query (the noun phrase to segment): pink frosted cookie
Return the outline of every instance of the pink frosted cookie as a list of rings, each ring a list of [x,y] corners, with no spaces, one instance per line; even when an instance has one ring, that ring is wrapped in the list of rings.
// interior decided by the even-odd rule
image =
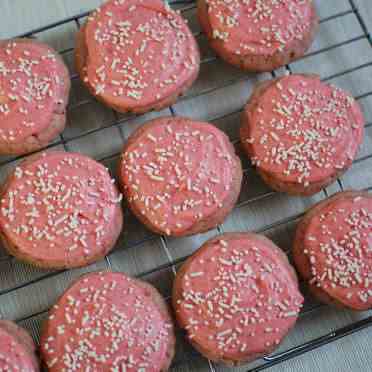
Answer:
[[[107,2],[90,15],[86,23],[78,35],[76,54],[76,65],[82,79],[93,95],[99,100],[118,111],[142,113],[154,109],[158,110],[171,104],[192,85],[198,74],[200,57],[196,42],[184,19],[176,12],[172,10],[161,0],[112,0]]]
[[[23,154],[43,148],[65,128],[66,117],[65,113],[68,100],[70,85],[69,72],[58,53],[45,44],[29,39],[0,40],[0,120],[1,124],[0,133],[0,154]]]
[[[298,271],[308,284],[310,289],[319,300],[328,303],[357,310],[367,310],[372,308],[372,195],[366,192],[352,191],[346,191],[335,195],[319,203],[310,209],[298,226],[294,244],[293,255]]]
[[[295,272],[289,263],[286,255],[268,239],[263,236],[249,233],[227,233],[209,240],[183,264],[177,274],[173,289],[173,304],[179,325],[186,330],[189,339],[196,349],[208,358],[231,365],[235,365],[253,360],[271,352],[277,347],[296,322],[303,300],[298,288],[298,282]]]
[[[207,35],[211,46],[224,60],[240,68],[252,71],[271,71],[292,61],[303,56],[312,43],[318,28],[318,17],[312,0],[236,0],[232,1],[224,0],[198,0],[198,17],[202,27]]]
[[[46,268],[65,268],[83,266],[102,258],[112,249],[121,231],[123,218],[120,203],[121,198],[109,174],[104,166],[89,158],[80,154],[63,152],[49,152],[32,156],[19,165],[8,178],[2,190],[0,219],[1,237],[8,251],[18,258],[32,264]]]
[[[86,274],[73,284],[62,296],[50,312],[49,317],[44,326],[41,338],[41,352],[43,361],[47,365],[50,372],[71,371],[116,371],[137,372],[141,371],[156,372],[168,370],[174,354],[175,338],[172,321],[166,304],[156,289],[147,283],[138,280],[132,279],[121,273],[105,272]]]
[[[350,94],[332,85],[324,84],[316,75],[291,75],[262,83],[257,86],[243,112],[241,128],[241,139],[243,147],[262,177],[273,189],[299,195],[310,195],[316,193],[333,182],[347,170],[351,165],[363,140],[364,126],[364,118],[359,105]]]
[[[38,372],[39,370],[39,365],[35,353],[35,345],[30,335],[23,329],[19,327],[14,323],[9,321],[0,320],[0,371]]]
[[[131,135],[123,151],[119,168],[119,175],[123,190],[134,213],[146,226],[157,233],[176,236],[190,235],[209,230],[221,223],[234,206],[240,192],[242,173],[240,160],[235,154],[234,148],[225,134],[214,126],[210,124],[179,117],[165,117],[148,122]]]

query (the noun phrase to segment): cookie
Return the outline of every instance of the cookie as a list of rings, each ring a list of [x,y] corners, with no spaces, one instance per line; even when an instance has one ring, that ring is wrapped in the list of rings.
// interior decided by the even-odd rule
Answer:
[[[356,310],[367,310],[372,308],[372,195],[366,192],[354,191],[340,192],[319,203],[309,210],[298,226],[293,247],[293,256],[297,269],[308,285],[312,293],[322,302]]]
[[[0,235],[6,249],[19,259],[44,268],[67,268],[84,266],[104,257],[113,247],[121,231],[123,220],[120,204],[121,198],[105,167],[92,159],[80,154],[55,151],[33,155],[16,167],[3,186],[1,194]]]
[[[164,117],[147,122],[130,136],[123,151],[119,168],[119,178],[129,206],[139,220],[156,233],[175,236],[191,235],[212,229],[222,222],[233,207],[239,195],[242,177],[242,170],[240,160],[235,154],[234,148],[225,134],[214,126],[210,124],[180,117]]]
[[[0,134],[0,154],[14,154],[18,155],[38,150],[48,145],[64,129],[66,120],[66,108],[70,87],[70,82],[68,70],[58,53],[46,44],[30,39],[0,40],[0,119],[1,123]]]
[[[76,65],[81,78],[93,95],[102,102],[120,112],[128,112],[143,113],[154,109],[159,110],[170,105],[191,86],[198,74],[200,57],[196,42],[184,19],[161,0],[130,0],[124,1],[112,0],[107,2],[88,17],[87,22],[78,34],[76,52]]]
[[[296,195],[311,195],[316,193],[333,182],[349,168],[356,156],[363,139],[365,121],[359,105],[350,94],[334,86],[323,83],[316,75],[300,75],[296,74],[279,78],[259,84],[255,89],[243,112],[241,127],[241,140],[243,148],[252,161],[265,182],[274,189]]]
[[[168,370],[174,354],[175,338],[172,321],[166,304],[156,289],[150,285],[139,280],[130,278],[122,273],[106,272],[86,274],[73,284],[62,296],[50,312],[49,317],[44,325],[41,337],[41,352],[42,358],[50,372],[57,372],[65,370],[88,371],[124,371],[128,372],[145,371],[159,372]]]
[[[318,17],[312,0],[292,0],[280,1],[274,0],[264,1],[260,0],[244,1],[198,0],[198,17],[201,25],[208,38],[210,45],[222,59],[231,64],[249,71],[271,71],[287,64],[303,56],[310,47],[318,29]]]
[[[39,365],[36,356],[34,343],[30,335],[22,328],[10,321],[0,320],[0,371],[16,371],[39,372]]]
[[[251,361],[272,352],[280,343],[294,325],[303,302],[303,298],[299,291],[297,277],[286,256],[273,242],[263,236],[250,233],[227,233],[209,240],[184,263],[177,273],[173,288],[173,305],[179,325],[186,330],[187,336],[193,346],[207,358],[230,365],[236,365]]]

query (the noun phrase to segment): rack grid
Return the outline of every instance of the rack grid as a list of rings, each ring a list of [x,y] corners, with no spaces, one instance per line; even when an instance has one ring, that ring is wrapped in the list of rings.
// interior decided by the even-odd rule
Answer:
[[[331,23],[354,20],[356,31],[344,40],[333,42],[326,40],[318,47],[312,48],[302,59],[272,73],[254,76],[242,73],[222,65],[221,73],[229,76],[217,84],[213,82],[200,89],[194,89],[177,103],[169,108],[169,114],[174,115],[183,114],[187,105],[192,105],[202,96],[210,97],[214,94],[238,85],[258,80],[297,72],[303,61],[340,50],[362,43],[370,49],[364,54],[371,57],[356,61],[356,65],[345,62],[340,70],[332,73],[321,74],[322,80],[329,82],[339,82],[346,77],[358,74],[365,70],[372,72],[372,39],[362,15],[353,0],[347,0],[349,5],[347,9],[342,9],[320,19],[321,29]],[[168,300],[172,279],[179,265],[186,260],[190,253],[177,255],[172,248],[177,242],[166,237],[155,235],[145,229],[138,234],[144,236],[140,238],[129,238],[124,234],[117,247],[107,256],[101,266],[115,270],[118,252],[141,250],[145,244],[157,245],[165,257],[165,261],[134,273],[138,277],[146,279],[159,287]],[[246,372],[261,371],[359,331],[372,325],[372,315],[367,313],[362,319],[350,323],[315,338],[301,342],[276,352],[245,368]],[[9,270],[24,271],[22,278],[15,278],[10,285],[0,283],[0,317],[4,311],[1,306],[2,299],[17,301],[17,293],[24,291],[53,279],[58,280],[61,276],[77,270],[44,271],[27,267],[17,268],[20,263],[4,252],[0,252],[0,272]],[[145,122],[147,116],[122,115],[104,108],[113,120],[91,129],[86,129],[72,135],[64,133],[45,149],[50,149],[60,146],[67,151],[75,150],[74,143],[91,139],[98,135],[104,136],[104,132],[115,128],[119,131],[121,142],[125,142],[127,135],[122,126],[131,127],[131,121]],[[325,189],[314,199],[304,199],[302,208],[296,213],[269,223],[261,223],[253,230],[260,233],[267,234],[280,228],[289,229],[302,217],[307,207],[317,200],[324,198],[337,191],[345,190],[344,180],[342,176],[333,187]],[[255,205],[266,209],[268,202],[280,197],[279,193],[267,189],[262,183],[254,194],[245,196],[244,188],[250,186],[250,179],[254,173],[253,166],[244,158],[244,171],[243,192],[233,212]],[[76,32],[89,12],[85,12],[30,31],[16,37],[38,38],[44,33],[68,24],[74,24]],[[36,340],[38,340],[40,325],[47,313],[49,305],[36,311],[22,311],[23,316],[14,319],[31,331]],[[360,166],[367,170],[372,170],[372,113],[368,113],[366,126],[367,138],[360,155],[354,163],[353,168]],[[175,371],[193,359],[203,359],[200,355],[184,342],[182,332],[178,330],[181,345],[171,369]],[[168,3],[181,11],[185,17],[195,17],[195,3],[191,0],[173,0]],[[221,62],[216,55],[205,47],[202,54],[201,73],[199,80],[203,80],[208,72],[202,66],[208,67]],[[238,117],[242,109],[242,104],[221,115],[209,115],[205,119],[214,123],[218,123]],[[88,105],[103,107],[90,96],[77,102],[72,102],[68,108],[68,114]],[[364,108],[372,112],[372,90],[367,90],[354,95]],[[121,149],[116,149],[108,154],[93,156],[99,161],[103,162],[109,166],[116,163]],[[326,307],[309,299],[310,304],[303,309],[300,318],[317,312]],[[19,157],[0,157],[0,170],[10,168],[26,156]],[[239,154],[239,140],[230,133],[231,128],[225,128],[230,136]],[[73,46],[59,51],[61,55],[65,58],[73,53]],[[79,84],[78,75],[72,70],[71,75],[72,85]],[[219,367],[210,361],[205,361],[210,371],[217,371]],[[199,42],[203,42],[203,33],[198,29],[193,32]],[[372,191],[372,179],[362,186],[362,190]],[[218,226],[214,233],[223,233],[229,223]],[[138,225],[127,210],[126,220],[131,221],[134,226]],[[59,287],[52,296],[54,300],[62,291]],[[97,265],[93,265],[86,270],[95,270]],[[207,240],[206,234],[200,240]],[[356,177],[363,177],[356,172]],[[286,248],[286,253],[291,254]],[[67,281],[64,287],[71,281]]]

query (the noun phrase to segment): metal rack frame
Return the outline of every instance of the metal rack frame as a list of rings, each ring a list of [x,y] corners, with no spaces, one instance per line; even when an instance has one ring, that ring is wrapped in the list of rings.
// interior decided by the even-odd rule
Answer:
[[[270,367],[301,355],[312,350],[332,342],[368,327],[372,326],[372,315],[364,319],[341,328],[315,339],[293,347],[283,352],[278,352],[263,358],[263,363],[259,366],[247,370],[247,372],[261,371]],[[319,22],[323,22],[354,13],[363,31],[363,35],[328,47],[306,55],[308,56],[321,53],[361,39],[367,39],[372,45],[372,39],[360,13],[353,0],[349,0],[351,10],[342,12],[323,19]],[[85,12],[27,32],[15,37],[26,37],[31,38],[38,34],[71,22],[75,22],[77,28],[81,27],[79,22],[91,12]],[[169,253],[165,236],[160,238],[161,243],[165,251],[168,252],[169,262],[137,275],[139,277],[143,277],[166,270],[171,270],[175,275],[177,266],[186,260],[188,256],[173,260]],[[66,140],[61,134],[60,140],[51,144],[47,148],[58,145],[63,145],[66,151],[68,150],[66,144],[71,141],[111,127],[117,126],[128,120],[128,118],[119,119],[118,115],[114,112],[115,121],[99,128],[88,131]],[[62,270],[46,273],[32,280],[18,284],[0,291],[0,297],[22,288],[57,275],[67,270]],[[262,227],[256,232],[263,233],[271,229],[297,221],[304,214],[301,213]],[[187,99],[212,92],[246,79],[246,76],[226,81],[223,85],[209,89],[187,97]],[[248,204],[274,196],[275,191],[269,191],[261,195],[250,198],[237,204],[235,208],[239,208]],[[170,5],[182,6],[181,12],[195,7],[194,0],[169,0]],[[150,234],[145,239],[129,242],[127,249],[132,249],[142,244],[159,238],[159,235]],[[352,69],[347,70],[324,79],[326,81],[372,65],[372,61]],[[32,314],[16,321],[22,323],[46,313],[48,308],[41,312]],[[302,311],[301,316],[317,310],[325,305],[317,304]],[[94,97],[71,106],[70,109],[93,101]],[[372,158],[372,153],[354,161],[357,163]],[[20,156],[7,161],[0,160],[0,166],[24,157]],[[211,57],[203,59],[201,63],[211,63],[218,57]],[[119,153],[96,160],[103,161],[118,157]],[[0,262],[14,260],[12,256],[0,257]],[[355,98],[359,100],[372,95],[371,91]],[[112,252],[105,257],[108,267],[111,267],[110,257]],[[60,51],[62,55],[73,51],[73,47]],[[215,371],[213,363],[208,361],[210,370]],[[77,74],[71,74],[71,80],[79,79]],[[343,184],[339,178],[338,184],[343,191]],[[175,111],[171,105],[170,112],[174,117]],[[223,118],[225,116],[209,119],[211,121]],[[366,123],[366,128],[371,127],[372,122]],[[291,73],[290,66],[286,66],[287,72]],[[199,354],[191,352],[190,358]],[[251,168],[250,164],[244,171],[245,173]],[[365,190],[372,191],[372,185]],[[229,116],[240,111],[236,111],[228,114]],[[323,190],[326,197],[328,190]],[[238,145],[240,141],[236,141],[234,145]],[[216,229],[221,232],[221,226]],[[194,36],[201,36],[200,32]],[[179,364],[183,360],[174,362]],[[271,76],[276,76],[274,71]]]

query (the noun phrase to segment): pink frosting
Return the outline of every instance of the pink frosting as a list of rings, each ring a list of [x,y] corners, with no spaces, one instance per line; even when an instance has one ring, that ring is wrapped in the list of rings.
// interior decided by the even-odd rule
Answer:
[[[296,321],[303,299],[298,289],[298,285],[288,263],[268,242],[253,235],[238,234],[238,236],[224,240],[223,236],[207,243],[186,263],[187,269],[182,272],[182,278],[178,283],[181,297],[177,302],[177,313],[187,331],[190,339],[204,348],[220,354],[220,359],[243,360],[250,356],[260,355],[277,346]]]
[[[158,229],[169,235],[186,231],[202,218],[206,218],[221,208],[232,187],[233,167],[233,149],[224,133],[212,125],[181,118],[163,118],[152,122],[139,134],[135,135],[135,141],[129,140],[128,144],[122,157],[121,170],[121,177],[129,200],[136,210],[140,211]]]
[[[326,206],[311,218],[305,232],[304,247],[304,253],[309,259],[312,278],[310,282],[316,285],[344,304],[356,308],[370,308],[372,304],[372,197],[360,196],[353,196],[338,199]]]
[[[85,35],[89,56],[87,62],[87,79],[95,88],[97,94],[117,104],[136,105],[147,105],[152,104],[174,93],[175,87],[181,86],[193,76],[198,68],[199,56],[196,44],[191,33],[182,17],[165,5],[163,1],[159,0],[142,1],[138,0],[115,0],[106,3],[87,20]]]
[[[324,180],[350,165],[356,154],[363,137],[364,125],[364,119],[358,103],[347,93],[333,86],[322,83],[319,78],[312,76],[292,75],[280,79],[277,83],[273,84],[260,95],[257,105],[253,107],[247,106],[246,113],[249,120],[246,128],[241,131],[245,133],[244,143],[251,155],[253,161],[259,169],[274,174],[276,178],[286,182],[300,183],[306,187],[312,182],[318,182]]]
[[[224,41],[224,48],[236,54],[243,55],[255,54],[256,55],[272,55],[277,52],[282,50],[297,39],[300,39],[310,31],[311,27],[311,19],[313,11],[311,0],[278,0],[241,0],[237,1],[217,0],[206,0],[208,7],[208,11],[209,23],[213,31],[213,38]]]
[[[149,289],[141,286],[135,281],[121,273],[100,272],[85,275],[68,289],[51,311],[41,341],[41,349],[43,358],[47,365],[50,372],[71,371],[95,371],[158,372],[163,370],[169,358],[169,346],[172,336],[172,325],[169,318],[154,304],[152,294]]]
[[[121,223],[120,218],[120,197],[117,190],[104,166],[85,156],[76,153],[54,152],[48,152],[27,160],[16,168],[6,185],[1,202],[0,225],[3,233],[10,242],[17,247],[20,253],[31,260],[41,260],[48,262],[70,264],[93,256],[107,248],[107,241],[112,241],[113,224]]]
[[[0,142],[13,143],[20,143],[27,137],[41,132],[48,127],[57,104],[62,96],[64,80],[61,76],[61,62],[55,58],[55,54],[44,45],[37,43],[20,41],[1,42],[0,47],[0,120],[1,124],[0,133]],[[63,71],[62,77],[67,74]]]
[[[35,365],[34,359],[29,355],[30,351],[27,350],[25,346],[20,343],[16,338],[0,326],[0,371],[23,372],[37,372]]]

